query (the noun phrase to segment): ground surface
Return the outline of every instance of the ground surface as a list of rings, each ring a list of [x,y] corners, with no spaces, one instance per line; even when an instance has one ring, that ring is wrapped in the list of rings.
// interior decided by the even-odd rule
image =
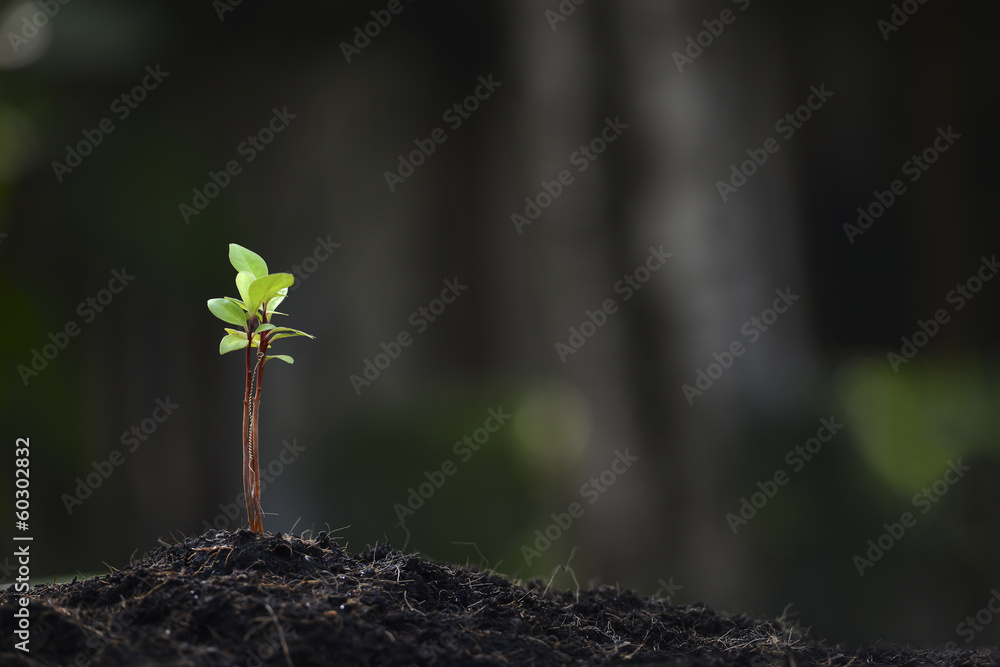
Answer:
[[[609,586],[576,593],[548,590],[540,582],[521,587],[496,574],[432,562],[382,546],[352,557],[322,532],[314,541],[277,533],[259,536],[247,531],[213,532],[153,551],[127,569],[80,582],[36,586],[30,594],[31,654],[13,650],[15,596],[10,589],[0,594],[0,664],[11,665],[349,665],[605,665],[624,663],[668,665],[849,665],[1000,664],[1000,652],[985,649],[946,654],[908,648],[839,649],[808,638],[779,622],[721,615],[701,604],[679,607]]]

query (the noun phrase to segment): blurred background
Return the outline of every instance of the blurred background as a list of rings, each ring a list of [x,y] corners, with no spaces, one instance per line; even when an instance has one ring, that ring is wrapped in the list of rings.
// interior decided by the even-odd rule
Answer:
[[[4,453],[0,515],[12,517],[15,438],[30,436],[33,572],[42,579],[119,568],[163,541],[246,524],[241,481],[242,356],[217,354],[223,325],[207,311],[206,299],[237,294],[227,254],[230,241],[260,252],[272,270],[296,273],[285,323],[317,335],[276,345],[298,361],[268,366],[260,415],[266,530],[336,530],[353,553],[377,542],[526,579],[539,576],[564,588],[604,582],[734,612],[788,617],[830,641],[1000,644],[1000,622],[987,607],[1000,585],[995,486],[998,473],[997,250],[996,3],[685,1],[279,3],[51,1],[0,7],[0,283],[5,303],[0,384]],[[11,556],[0,554],[0,575],[12,581]]]

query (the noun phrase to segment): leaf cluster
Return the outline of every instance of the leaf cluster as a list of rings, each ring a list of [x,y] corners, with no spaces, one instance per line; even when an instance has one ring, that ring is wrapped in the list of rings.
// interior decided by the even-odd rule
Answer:
[[[289,273],[279,273],[269,274],[266,262],[257,254],[233,242],[229,247],[229,260],[237,272],[235,281],[240,298],[229,297],[208,299],[207,305],[212,314],[224,322],[241,327],[242,331],[225,327],[226,334],[220,342],[219,353],[224,354],[250,346],[260,348],[263,336],[268,345],[282,338],[297,336],[314,337],[304,332],[287,327],[276,326],[268,320],[274,315],[287,315],[275,310],[287,296],[288,289],[294,282],[294,276]],[[294,361],[289,355],[268,355],[265,360],[278,359],[290,364]]]

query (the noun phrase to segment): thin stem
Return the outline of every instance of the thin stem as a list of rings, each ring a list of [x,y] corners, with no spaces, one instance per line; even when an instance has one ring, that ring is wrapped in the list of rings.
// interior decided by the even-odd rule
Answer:
[[[250,421],[250,404],[252,381],[251,351],[252,347],[251,343],[253,334],[249,323],[246,328],[248,340],[248,344],[246,348],[246,376],[242,436],[243,466],[243,481],[245,501],[247,511],[248,523],[250,530],[262,531],[255,521],[255,517],[252,492],[253,488],[253,478],[256,472],[256,459],[251,444]]]
[[[251,436],[252,448],[255,464],[259,458],[259,414],[262,389],[262,381],[265,359],[266,344],[262,341],[258,354],[255,391],[253,399],[253,411],[251,419]],[[260,483],[258,466],[254,465],[254,474],[253,497],[257,514],[259,518],[259,528],[258,532],[263,533],[262,520],[262,509],[260,503]]]
[[[250,429],[251,480],[252,484],[250,499],[252,505],[254,522],[250,528],[263,535],[263,514],[260,501],[259,450],[259,416],[263,371],[266,361],[266,350],[269,342],[267,331],[261,334],[257,355],[257,362],[255,366],[256,384],[252,406]],[[267,323],[266,303],[262,311],[261,323]]]

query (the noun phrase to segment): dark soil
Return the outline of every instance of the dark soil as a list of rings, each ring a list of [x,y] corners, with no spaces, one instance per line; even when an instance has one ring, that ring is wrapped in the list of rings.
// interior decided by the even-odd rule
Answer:
[[[922,649],[880,646],[853,650],[827,646],[778,621],[723,615],[700,603],[681,607],[613,587],[568,592],[549,589],[539,580],[520,586],[497,574],[433,562],[383,546],[351,557],[324,532],[313,541],[292,535],[213,532],[153,551],[128,568],[82,582],[35,586],[29,595],[31,654],[13,649],[15,596],[11,588],[0,594],[0,663],[7,665],[296,665],[606,665],[624,663],[667,665],[994,665],[1000,663],[1000,652],[984,649],[947,653]]]

